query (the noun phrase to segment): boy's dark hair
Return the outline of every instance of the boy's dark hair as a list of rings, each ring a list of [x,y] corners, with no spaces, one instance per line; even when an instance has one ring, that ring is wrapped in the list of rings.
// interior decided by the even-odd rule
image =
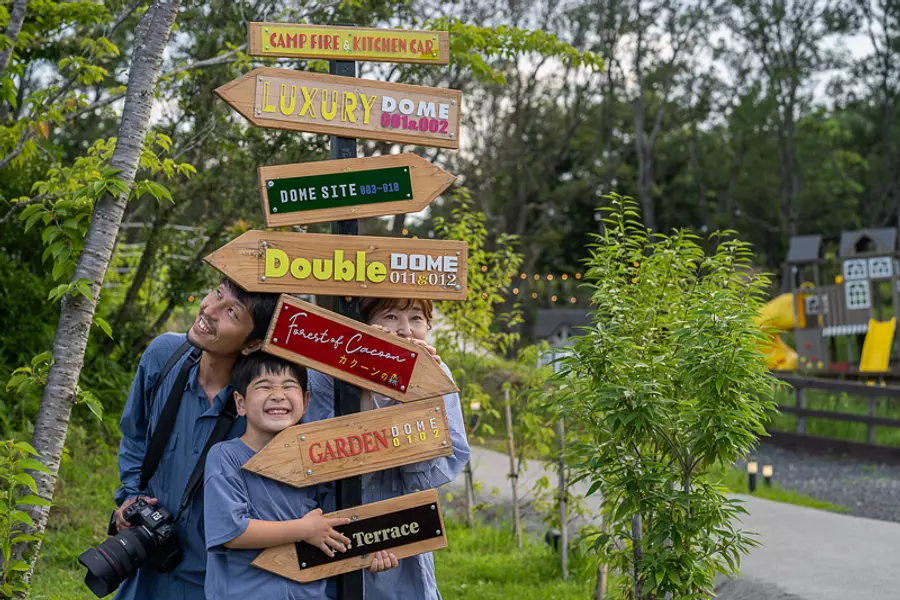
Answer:
[[[246,338],[246,342],[265,339],[279,296],[278,294],[266,293],[250,293],[245,291],[228,278],[223,278],[221,283],[236,300],[245,307],[250,314],[253,321],[253,328]]]
[[[257,351],[242,357],[236,362],[232,372],[232,385],[241,396],[246,397],[247,389],[252,381],[265,373],[280,374],[288,373],[296,377],[304,393],[307,391],[308,378],[306,368],[273,355],[261,351]]]

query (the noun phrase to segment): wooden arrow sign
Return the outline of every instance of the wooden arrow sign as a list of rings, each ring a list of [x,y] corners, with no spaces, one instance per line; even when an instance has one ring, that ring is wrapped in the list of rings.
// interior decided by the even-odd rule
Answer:
[[[449,64],[449,33],[444,31],[425,31],[331,26],[317,25],[252,22],[248,24],[249,42],[249,55],[254,56],[323,59],[328,60],[372,61],[445,65]]]
[[[451,455],[453,451],[442,397],[429,399],[290,427],[281,432],[258,453],[243,465],[243,469],[298,487],[303,487]]]
[[[303,293],[350,296],[401,298],[422,298],[438,300],[467,300],[467,246],[465,242],[455,241],[316,234],[250,230],[203,259],[248,292]]]
[[[409,402],[456,392],[457,388],[433,357],[424,355],[421,347],[399,337],[287,295],[281,295],[263,347],[265,351],[355,385],[404,402]]]
[[[383,82],[272,68],[259,68],[215,90],[220,97],[256,126],[316,133],[352,138],[365,138],[384,141],[455,149],[459,147],[460,107],[462,96],[460,91]]]
[[[386,549],[400,559],[444,548],[448,545],[437,491],[432,489],[382,501],[363,505],[327,514],[329,518],[352,518],[354,522],[334,528],[352,540],[346,553],[336,552],[332,558],[316,547],[304,542],[272,547],[261,552],[251,564],[257,567],[298,582],[309,582],[369,567],[372,561],[372,553]]]
[[[276,227],[339,220],[354,219],[420,211],[426,207],[456,180],[454,176],[414,154],[399,154],[373,157],[315,162],[259,168],[260,190],[266,227]]]

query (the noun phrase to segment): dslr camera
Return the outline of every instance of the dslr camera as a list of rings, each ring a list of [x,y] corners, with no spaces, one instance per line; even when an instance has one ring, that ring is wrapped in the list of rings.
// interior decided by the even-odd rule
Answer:
[[[160,572],[170,572],[182,560],[182,552],[179,545],[172,515],[164,508],[148,504],[143,498],[139,498],[123,510],[123,518],[131,524],[132,528],[117,532],[114,512],[111,518],[108,534],[112,536],[97,547],[86,550],[79,557],[79,562],[87,568],[85,583],[96,596],[101,598],[115,591],[124,579],[133,576],[139,567],[151,567]]]

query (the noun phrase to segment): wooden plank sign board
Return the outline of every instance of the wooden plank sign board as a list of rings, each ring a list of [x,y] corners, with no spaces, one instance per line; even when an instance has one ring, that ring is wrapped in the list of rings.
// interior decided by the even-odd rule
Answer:
[[[443,456],[451,455],[453,451],[442,397],[431,399],[289,427],[281,432],[267,445],[242,466],[245,470],[298,487],[302,487],[424,461]]]
[[[373,157],[325,161],[278,166],[260,167],[258,171],[263,211],[267,228],[379,216],[420,211],[426,207],[456,180],[454,176],[414,154],[399,154]]]
[[[461,241],[454,241],[299,233],[250,230],[203,259],[248,292],[306,293],[327,295],[445,300],[467,300],[467,244]]]
[[[423,354],[423,348],[399,337],[287,295],[282,295],[277,306],[264,343],[263,350],[333,377],[403,402],[410,402],[456,392],[458,388],[433,357]]]
[[[459,148],[460,107],[462,96],[461,91],[349,78],[338,76],[273,68],[258,68],[215,90],[222,99],[256,126],[316,133],[351,138],[361,138],[455,149]]]
[[[249,42],[249,52],[250,56],[301,58],[333,60],[372,61],[442,65],[449,65],[449,34],[445,31],[428,31],[328,26],[318,25],[253,22],[248,24]]]
[[[352,523],[334,528],[352,540],[346,553],[336,552],[333,559],[319,549],[305,542],[298,542],[266,549],[257,556],[251,565],[299,582],[309,582],[369,567],[372,561],[372,553],[386,549],[400,559],[444,548],[448,545],[437,491],[432,489],[330,513],[326,517],[355,519]]]

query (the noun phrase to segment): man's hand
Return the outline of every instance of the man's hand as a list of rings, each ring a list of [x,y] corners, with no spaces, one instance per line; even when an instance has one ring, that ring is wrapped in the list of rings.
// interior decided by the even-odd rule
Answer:
[[[384,551],[379,551],[374,554],[372,563],[369,568],[370,572],[375,573],[384,571],[398,567],[398,560],[394,554]]]
[[[351,540],[333,529],[335,526],[346,525],[352,521],[348,518],[324,518],[321,508],[309,512],[300,520],[304,526],[303,541],[319,548],[330,557],[334,556],[335,549],[346,553],[346,546],[350,545]]]
[[[135,497],[125,500],[122,505],[122,506],[115,511],[116,517],[116,525],[118,532],[133,527],[130,523],[123,518],[123,513],[125,509],[136,501],[140,497]],[[154,505],[158,502],[157,498],[152,498],[144,496],[139,496],[142,498],[149,504]]]

